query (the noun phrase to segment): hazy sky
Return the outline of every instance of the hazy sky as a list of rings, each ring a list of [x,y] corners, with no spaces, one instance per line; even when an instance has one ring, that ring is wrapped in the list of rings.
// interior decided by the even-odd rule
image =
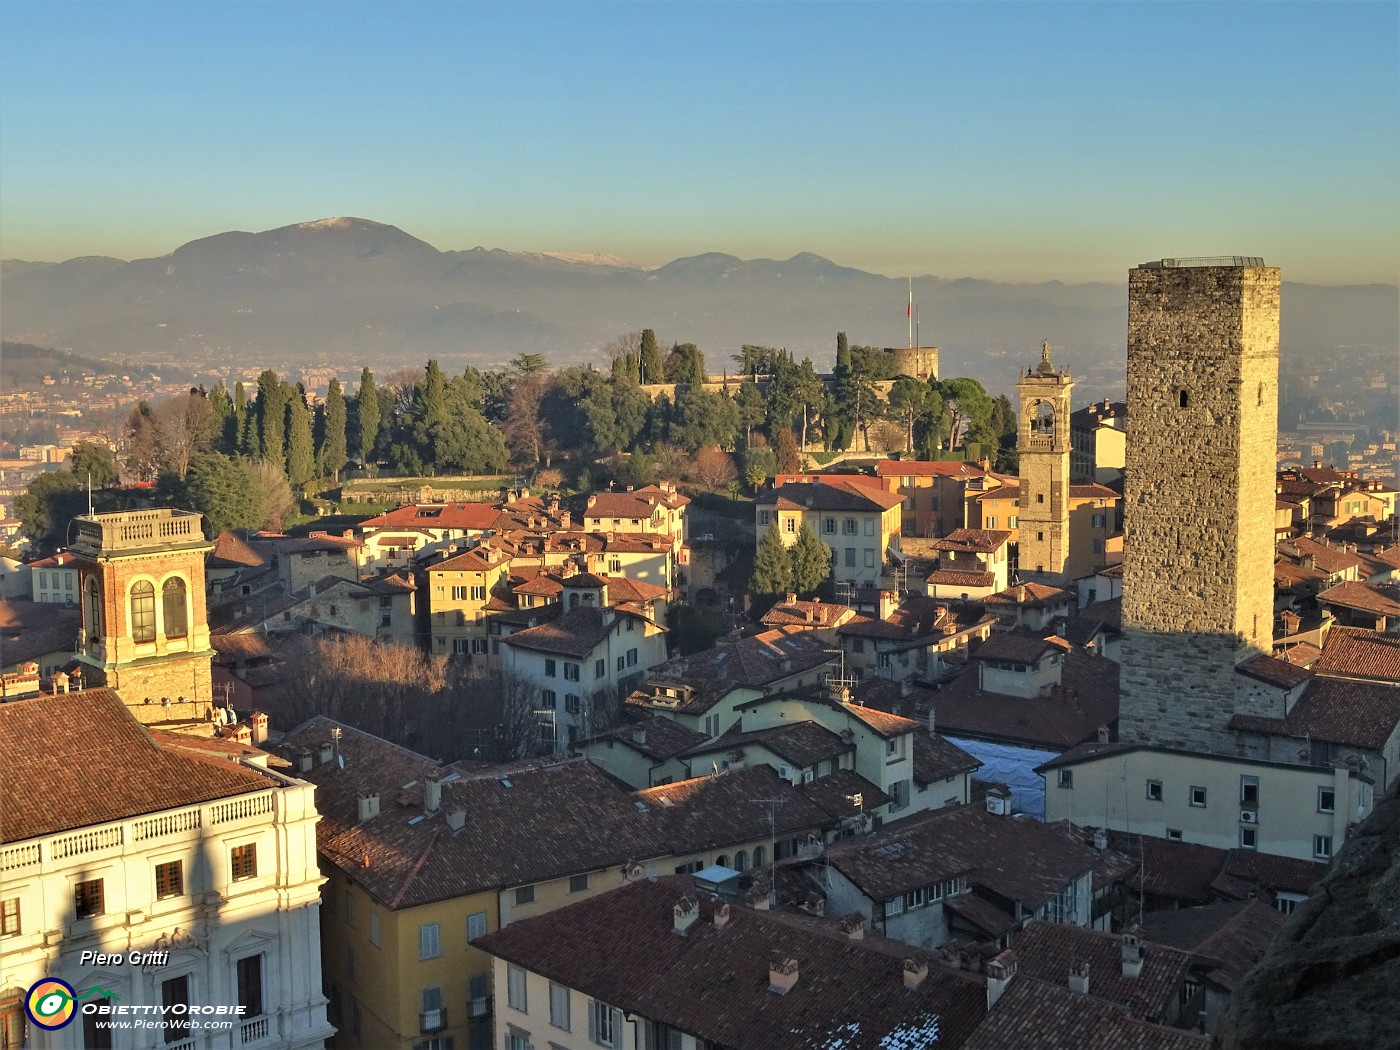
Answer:
[[[147,4],[4,0],[0,4],[0,256],[52,260],[78,255],[159,256],[194,238],[230,229],[259,230],[340,214],[391,223],[439,247],[613,253],[650,266],[705,250],[782,259],[805,249],[876,273],[1121,282],[1128,267],[1164,255],[1257,254],[1295,280],[1333,283],[1400,280],[1400,4],[1386,3],[763,3],[175,2]]]

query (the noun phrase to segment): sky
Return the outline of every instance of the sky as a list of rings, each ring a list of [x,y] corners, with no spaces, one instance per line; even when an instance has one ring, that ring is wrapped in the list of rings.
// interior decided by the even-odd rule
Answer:
[[[475,247],[613,254],[648,267],[707,251],[783,259],[803,250],[883,275],[1122,282],[1129,267],[1160,256],[1259,255],[1290,279],[1325,284],[1400,281],[1400,6],[1393,2],[675,3],[276,2],[3,0],[0,4],[0,257],[55,261],[81,255],[154,258],[198,237],[349,215],[392,224],[444,250]]]

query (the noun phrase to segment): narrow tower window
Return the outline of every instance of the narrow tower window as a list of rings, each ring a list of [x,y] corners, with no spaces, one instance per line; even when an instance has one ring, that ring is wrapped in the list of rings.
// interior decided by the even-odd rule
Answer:
[[[1179,407],[1183,408],[1187,408],[1189,399],[1187,390],[1183,389],[1179,391]]]
[[[156,634],[155,617],[155,596],[153,584],[148,581],[139,581],[133,585],[130,594],[130,628],[132,640],[138,643],[153,642]]]
[[[188,635],[188,620],[186,602],[186,588],[184,580],[178,577],[172,577],[163,584],[163,600],[164,630],[167,638],[182,638]]]

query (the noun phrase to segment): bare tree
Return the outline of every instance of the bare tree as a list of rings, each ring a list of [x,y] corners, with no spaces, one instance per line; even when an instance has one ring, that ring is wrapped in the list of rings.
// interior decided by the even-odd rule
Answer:
[[[706,446],[697,453],[689,471],[690,478],[711,491],[715,491],[738,477],[733,457],[716,446]]]
[[[210,449],[214,433],[214,414],[208,398],[194,391],[168,399],[156,407],[152,414],[160,457],[164,465],[183,479],[187,475],[190,462],[196,454]]]
[[[622,334],[604,345],[601,350],[602,357],[611,365],[619,358],[628,357],[635,359],[640,359],[642,340],[642,332],[638,330]]]
[[[542,374],[520,374],[511,381],[506,412],[502,427],[504,439],[516,462],[526,467],[533,467],[541,462],[548,463],[550,451],[547,447],[546,427],[540,412],[542,399],[546,389],[546,379]]]

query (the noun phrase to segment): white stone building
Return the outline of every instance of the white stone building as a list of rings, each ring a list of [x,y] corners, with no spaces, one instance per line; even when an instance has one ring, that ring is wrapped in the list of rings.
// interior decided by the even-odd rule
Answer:
[[[331,1034],[321,987],[319,895],[314,787],[266,768],[264,753],[229,741],[144,730],[109,689],[0,704],[0,752],[6,759],[0,801],[0,1045],[45,1050],[110,1047],[179,1049],[320,1047]],[[199,1028],[210,1015],[169,1014],[179,1028],[103,1029],[88,1007],[243,1006],[222,1031]],[[45,977],[70,984],[79,1008],[69,1025],[46,1032],[25,1017],[25,991]],[[162,1014],[141,1012],[137,1019],[160,1021]]]

